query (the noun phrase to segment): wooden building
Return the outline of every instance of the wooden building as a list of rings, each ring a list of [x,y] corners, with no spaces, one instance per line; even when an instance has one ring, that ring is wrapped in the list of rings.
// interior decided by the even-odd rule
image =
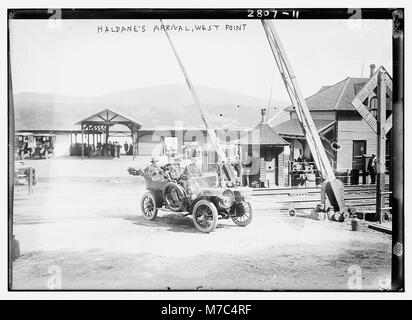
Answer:
[[[261,109],[262,120],[252,129],[243,134],[240,140],[241,152],[241,159],[243,164],[244,170],[249,177],[247,182],[250,186],[271,187],[277,186],[281,187],[289,185],[288,165],[289,161],[289,142],[282,138],[278,134],[267,122],[267,118],[266,109]]]
[[[313,119],[320,135],[328,156],[335,170],[340,171],[355,169],[363,170],[365,161],[371,154],[377,152],[377,135],[354,107],[352,103],[355,97],[364,86],[368,82],[369,78],[357,78],[349,77],[335,84],[321,87],[319,91],[306,99],[307,104]],[[299,150],[305,158],[310,160],[310,151],[304,139],[303,132],[298,122],[296,113],[293,107],[289,107],[287,110],[290,114],[290,120],[275,126],[275,129],[282,137],[291,142],[291,148],[292,160],[297,159]],[[376,116],[377,100],[376,87],[363,102],[370,112]],[[387,90],[387,117],[392,111],[391,91]],[[337,142],[341,148],[334,150],[331,146],[331,142]],[[390,149],[390,133],[387,142],[387,152],[389,155]],[[370,77],[375,73],[375,66],[371,64]]]

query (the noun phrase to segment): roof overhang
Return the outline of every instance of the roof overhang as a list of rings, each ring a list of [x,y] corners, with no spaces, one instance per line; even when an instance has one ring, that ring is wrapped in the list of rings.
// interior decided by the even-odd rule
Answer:
[[[87,125],[106,126],[110,126],[118,124],[140,128],[142,127],[142,124],[131,118],[111,109],[105,109],[86,118],[82,120],[77,122],[76,125]]]

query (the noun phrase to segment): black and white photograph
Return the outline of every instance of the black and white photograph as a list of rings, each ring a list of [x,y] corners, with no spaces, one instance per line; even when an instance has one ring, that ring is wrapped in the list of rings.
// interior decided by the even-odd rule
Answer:
[[[300,291],[381,292],[404,292],[404,172],[404,48],[404,10],[400,8],[331,9],[287,8],[195,9],[43,9],[8,8],[8,291],[213,291],[292,292]]]

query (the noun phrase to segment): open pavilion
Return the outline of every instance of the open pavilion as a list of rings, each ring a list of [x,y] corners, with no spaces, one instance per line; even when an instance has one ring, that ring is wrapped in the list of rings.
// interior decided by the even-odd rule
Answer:
[[[115,125],[123,125],[129,128],[131,134],[126,134],[132,138],[133,152],[133,160],[137,154],[137,140],[138,132],[143,125],[129,117],[107,108],[82,120],[75,124],[81,126],[81,151],[82,159],[84,159],[84,147],[85,143],[84,138],[87,134],[87,144],[90,145],[90,137],[92,137],[92,144],[99,143],[104,143],[108,144],[110,135],[110,128]],[[118,133],[120,132],[116,131],[114,134]]]

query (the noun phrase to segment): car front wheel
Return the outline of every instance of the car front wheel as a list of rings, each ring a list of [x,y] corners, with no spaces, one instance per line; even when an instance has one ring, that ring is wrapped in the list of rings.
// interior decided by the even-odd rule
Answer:
[[[214,230],[217,224],[218,218],[218,214],[216,206],[211,202],[207,200],[199,200],[195,205],[192,212],[194,225],[200,232],[208,233]]]
[[[235,224],[243,227],[249,225],[252,220],[252,208],[250,203],[249,202],[245,202],[237,205],[235,213],[235,216],[232,216],[232,219]]]

